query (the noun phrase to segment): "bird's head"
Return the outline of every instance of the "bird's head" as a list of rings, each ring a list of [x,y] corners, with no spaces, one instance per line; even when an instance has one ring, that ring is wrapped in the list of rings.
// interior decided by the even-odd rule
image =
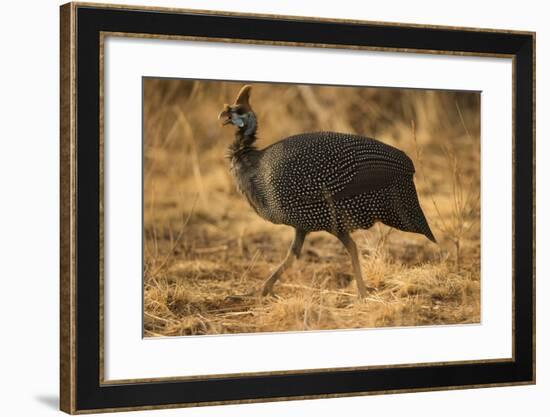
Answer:
[[[257,125],[256,117],[250,105],[249,101],[251,89],[251,85],[244,85],[242,88],[236,98],[235,103],[231,105],[225,104],[223,109],[218,116],[223,125],[233,124],[241,132],[246,136],[254,135],[256,131]]]

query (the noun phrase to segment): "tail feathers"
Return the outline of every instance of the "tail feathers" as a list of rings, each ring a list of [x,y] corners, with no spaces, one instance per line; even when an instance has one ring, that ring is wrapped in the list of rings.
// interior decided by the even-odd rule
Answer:
[[[423,212],[416,197],[414,202],[408,201],[408,204],[402,206],[403,209],[399,211],[401,211],[402,216],[401,220],[408,230],[408,231],[425,235],[431,242],[437,243],[437,242],[430,228]]]
[[[401,188],[394,201],[395,205],[394,207],[401,221],[403,227],[402,230],[421,234],[426,236],[431,242],[438,243],[431,230],[425,216],[419,203],[414,183],[411,179]]]
[[[423,233],[428,239],[434,243],[437,243],[437,241],[432,232],[429,226],[425,220],[426,225],[426,229]]]

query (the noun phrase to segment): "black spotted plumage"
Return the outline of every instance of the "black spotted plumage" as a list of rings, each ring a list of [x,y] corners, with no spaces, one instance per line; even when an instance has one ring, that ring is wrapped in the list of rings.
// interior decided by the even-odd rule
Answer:
[[[220,115],[224,122],[236,125],[238,129],[229,153],[232,173],[239,189],[260,216],[276,224],[285,224],[295,228],[296,236],[288,256],[266,283],[263,293],[270,293],[274,282],[298,255],[307,232],[328,231],[340,239],[351,254],[360,294],[365,292],[355,246],[349,235],[352,230],[369,228],[378,221],[402,231],[424,234],[431,241],[436,242],[419,204],[413,177],[415,170],[411,159],[401,150],[374,139],[345,133],[325,132],[306,133],[288,137],[259,151],[254,145],[258,123],[249,103],[250,87],[246,85],[241,91],[235,104],[226,107]]]
[[[276,143],[259,152],[255,164],[256,174],[250,179],[256,198],[251,200],[257,212],[271,222],[286,224],[309,232],[323,230],[335,233],[370,228],[377,220],[403,231],[421,233],[434,240],[419,204],[413,180],[414,167],[409,157],[401,151],[374,139],[354,135],[329,132],[316,132],[293,136]]]

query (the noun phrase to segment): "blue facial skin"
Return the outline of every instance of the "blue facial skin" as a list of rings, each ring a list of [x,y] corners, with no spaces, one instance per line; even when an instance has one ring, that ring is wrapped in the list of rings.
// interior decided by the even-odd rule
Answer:
[[[231,113],[232,123],[240,128],[244,127],[244,123],[241,116],[235,113]]]

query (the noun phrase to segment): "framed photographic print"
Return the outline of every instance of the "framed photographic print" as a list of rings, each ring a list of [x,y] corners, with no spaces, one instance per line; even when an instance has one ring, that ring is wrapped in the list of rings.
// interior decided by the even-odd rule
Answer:
[[[526,32],[155,8],[70,3],[61,7],[61,409],[69,413],[130,410],[528,384],[535,383],[534,164],[535,33]]]

